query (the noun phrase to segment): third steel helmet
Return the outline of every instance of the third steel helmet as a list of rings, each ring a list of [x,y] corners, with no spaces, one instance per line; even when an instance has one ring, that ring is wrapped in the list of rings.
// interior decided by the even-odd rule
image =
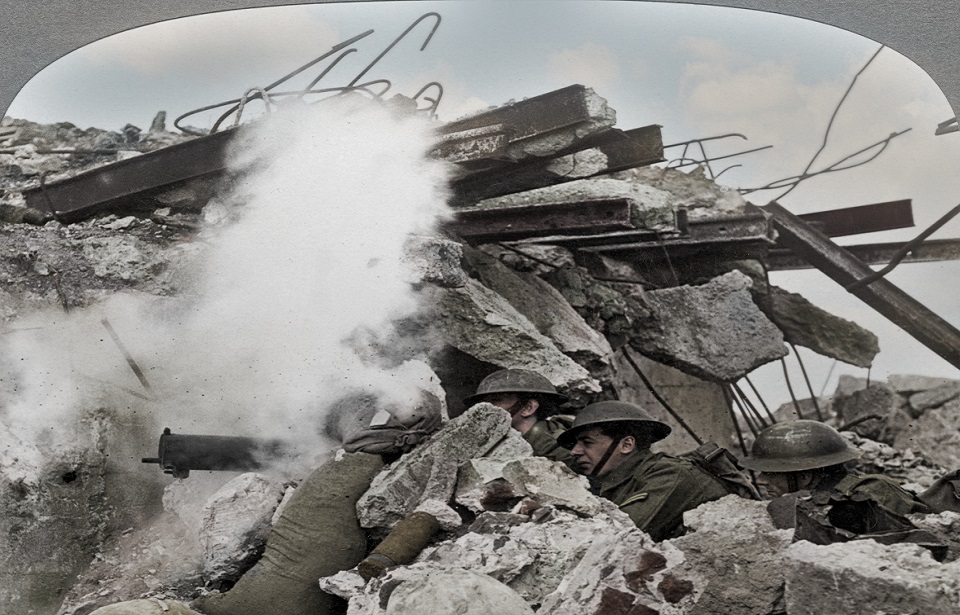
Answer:
[[[828,467],[858,458],[863,453],[845,439],[837,430],[821,422],[812,420],[797,420],[787,422],[777,423],[766,428],[758,435],[752,447],[750,456],[742,460],[742,465],[749,469],[764,472],[793,472]]]
[[[546,398],[559,405],[568,402],[568,397],[557,392],[555,387],[547,378],[530,370],[518,369],[505,369],[494,372],[483,379],[479,385],[475,394],[467,397],[463,401],[464,405],[469,407],[481,401],[485,395],[499,393],[527,393]]]
[[[661,440],[667,436],[672,430],[670,426],[655,419],[637,405],[620,401],[603,401],[588,405],[578,412],[571,428],[563,432],[558,438],[558,443],[565,448],[572,449],[576,442],[576,435],[584,429],[596,426],[603,423],[621,423],[630,422],[635,423],[650,434],[653,442]]]

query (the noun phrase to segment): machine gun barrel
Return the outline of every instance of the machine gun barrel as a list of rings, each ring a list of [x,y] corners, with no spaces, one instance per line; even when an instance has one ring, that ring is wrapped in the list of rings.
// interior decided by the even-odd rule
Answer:
[[[159,464],[163,472],[178,478],[187,478],[191,470],[236,471],[248,471],[260,469],[269,461],[282,458],[291,451],[289,444],[281,440],[272,440],[246,437],[228,436],[173,434],[169,428],[165,428],[159,440],[158,456],[154,458],[142,458],[143,463]]]

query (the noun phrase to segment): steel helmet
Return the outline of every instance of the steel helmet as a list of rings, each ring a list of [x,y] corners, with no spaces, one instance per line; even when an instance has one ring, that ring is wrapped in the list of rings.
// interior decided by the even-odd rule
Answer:
[[[821,422],[813,420],[797,420],[771,425],[760,432],[752,447],[750,456],[742,460],[742,465],[749,469],[764,472],[793,472],[828,467],[858,458],[863,453],[850,443],[835,429]]]
[[[559,405],[568,402],[568,397],[557,392],[555,387],[547,378],[530,370],[518,369],[505,369],[494,372],[483,379],[479,385],[475,394],[467,397],[463,401],[464,405],[469,407],[481,401],[485,395],[497,393],[528,393],[547,398]]]
[[[637,405],[620,401],[603,401],[588,405],[578,412],[571,428],[563,432],[558,438],[558,443],[565,448],[572,449],[576,443],[576,434],[585,429],[603,423],[626,422],[635,422],[651,436],[653,442],[661,440],[671,433],[672,429],[669,425],[655,419]]]

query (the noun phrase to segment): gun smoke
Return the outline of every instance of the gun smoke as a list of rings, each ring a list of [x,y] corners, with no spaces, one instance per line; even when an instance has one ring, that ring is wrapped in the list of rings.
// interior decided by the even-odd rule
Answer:
[[[397,401],[416,397],[415,378],[401,377],[372,362],[362,344],[390,331],[393,322],[419,309],[403,259],[404,242],[412,234],[428,232],[447,212],[447,165],[425,157],[432,142],[430,124],[420,116],[401,116],[388,107],[358,97],[281,110],[243,128],[230,159],[232,181],[218,201],[229,204],[228,223],[200,234],[208,240],[182,272],[188,292],[176,299],[124,295],[85,310],[46,315],[18,323],[18,332],[6,336],[4,353],[13,373],[3,375],[3,419],[22,446],[2,450],[24,470],[41,462],[36,447],[71,443],[83,415],[101,407],[126,419],[184,432],[260,435],[317,441],[324,407],[348,390],[361,390]],[[150,389],[145,391],[100,321],[106,317],[144,373]]]

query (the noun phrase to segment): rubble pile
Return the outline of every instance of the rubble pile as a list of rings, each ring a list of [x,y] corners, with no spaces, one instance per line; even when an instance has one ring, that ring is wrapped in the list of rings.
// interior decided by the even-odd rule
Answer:
[[[350,615],[406,614],[428,602],[441,612],[566,614],[797,613],[835,611],[803,602],[810,579],[843,579],[838,594],[850,583],[890,583],[935,612],[956,596],[955,569],[912,551],[854,543],[824,547],[792,543],[792,531],[774,529],[762,503],[728,497],[686,514],[687,535],[657,544],[610,501],[591,495],[587,479],[533,453],[501,409],[484,403],[466,409],[460,401],[494,370],[523,367],[545,376],[571,399],[570,410],[611,398],[640,403],[674,429],[658,450],[684,452],[694,438],[652,396],[662,394],[695,432],[732,449],[734,429],[721,387],[786,354],[788,341],[861,366],[877,353],[873,335],[766,284],[763,256],[772,243],[770,225],[758,209],[699,174],[643,167],[663,159],[658,129],[616,130],[614,112],[592,89],[573,87],[489,111],[443,127],[434,154],[456,166],[452,189],[456,211],[436,236],[410,238],[405,257],[414,271],[409,282],[425,309],[397,325],[388,342],[357,343],[367,352],[429,365],[449,414],[441,429],[407,453],[361,465],[369,484],[337,486],[357,506],[334,511],[326,522],[338,540],[323,566],[302,564],[325,592],[316,604],[345,599]],[[137,453],[155,450],[155,436],[116,407],[98,411],[114,420],[75,451],[37,451],[34,476],[24,476],[22,456],[0,449],[0,516],[8,559],[0,596],[5,612],[70,615],[171,612],[227,613],[301,601],[292,588],[273,598],[258,585],[282,568],[279,543],[303,561],[317,554],[292,544],[315,503],[317,475],[347,480],[335,471],[342,454],[317,469],[314,459],[281,471],[141,480]],[[3,120],[0,145],[17,151],[0,155],[5,192],[0,267],[0,323],[12,330],[33,311],[85,309],[119,293],[189,302],[192,264],[203,261],[208,240],[243,207],[220,199],[227,177],[184,178],[56,220],[25,206],[20,193],[36,189],[43,169],[47,184],[62,176],[109,171],[108,154],[68,157],[40,152],[61,147],[146,150],[188,140],[158,128],[143,136],[131,128],[121,134]],[[947,468],[960,467],[959,383],[911,380],[857,388],[845,380],[829,406],[866,454],[861,462],[925,488]],[[440,529],[416,560],[366,581],[354,567],[358,558],[412,513],[428,513]],[[945,536],[958,531],[953,519],[935,524]],[[803,332],[800,317],[817,318],[817,327]],[[134,495],[119,486],[118,476],[138,485]],[[5,427],[4,398],[0,398],[0,431]]]

